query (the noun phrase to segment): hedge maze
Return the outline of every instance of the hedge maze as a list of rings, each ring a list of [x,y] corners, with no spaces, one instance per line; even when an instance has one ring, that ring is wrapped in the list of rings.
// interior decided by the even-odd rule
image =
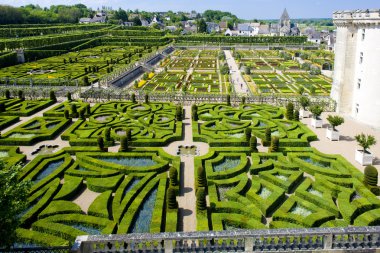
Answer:
[[[193,120],[193,132],[194,140],[208,142],[212,147],[207,155],[195,158],[195,167],[196,189],[207,192],[210,206],[203,208],[197,207],[197,230],[228,230],[240,228],[256,229],[269,228],[300,228],[323,227],[368,226],[380,224],[380,200],[364,184],[364,175],[341,156],[324,154],[309,146],[309,142],[315,140],[316,136],[306,127],[297,121],[285,120],[283,109],[267,105],[241,105],[237,108],[221,104],[202,104],[195,108],[197,120]],[[267,152],[259,152],[248,140],[247,135],[259,138],[264,146],[270,146]],[[276,151],[273,151],[273,136],[279,137],[280,141]],[[272,139],[267,140],[267,132],[271,133]],[[197,196],[197,203],[202,203],[201,196]]]
[[[77,152],[69,148],[51,155],[39,156],[23,168],[20,180],[29,180],[33,183],[28,201],[29,206],[20,217],[22,224],[18,232],[19,239],[45,245],[66,245],[74,241],[77,235],[94,234],[106,234],[115,233],[124,234],[130,232],[149,232],[176,231],[177,217],[177,212],[172,210],[166,210],[166,191],[169,186],[168,181],[168,171],[171,166],[179,168],[179,158],[168,155],[159,148],[137,148],[130,152],[124,153],[114,153],[100,152],[95,148],[87,148],[85,152]],[[97,193],[97,197],[90,203],[88,210],[84,210],[74,201],[76,197],[86,191],[87,189]],[[76,156],[73,160],[72,155]]]

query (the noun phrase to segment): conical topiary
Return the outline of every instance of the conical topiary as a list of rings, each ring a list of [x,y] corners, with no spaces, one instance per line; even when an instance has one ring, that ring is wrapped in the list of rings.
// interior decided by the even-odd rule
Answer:
[[[167,205],[168,209],[174,209],[178,208],[178,204],[176,198],[176,190],[174,188],[170,187],[169,187],[167,191]]]
[[[206,187],[207,182],[206,177],[205,168],[204,170],[203,166],[199,166],[197,172],[197,177],[198,187]]]
[[[102,152],[104,149],[104,140],[102,136],[98,136],[97,141],[98,147]]]
[[[252,132],[252,129],[250,128],[246,128],[245,131],[245,137],[246,141],[250,141],[251,136]]]
[[[256,136],[251,136],[250,141],[250,151],[253,152],[258,152],[257,145],[257,140]]]
[[[128,149],[128,140],[126,136],[122,136],[120,140],[120,147],[119,152],[126,152]]]
[[[276,136],[275,135],[272,139],[270,149],[269,151],[272,152],[278,152],[279,150],[279,138]]]
[[[198,190],[196,194],[196,204],[197,210],[202,211],[206,210],[207,208],[206,195],[205,190],[202,186],[201,188],[198,188]]]
[[[378,173],[377,169],[373,166],[371,165],[369,165],[365,167],[364,174],[365,176],[364,181],[367,185],[372,186],[377,186],[378,180]]]
[[[299,121],[300,117],[299,110],[294,110],[294,114],[293,119],[295,121]]]
[[[289,120],[293,120],[294,114],[294,107],[293,103],[288,103],[286,107],[286,118]]]
[[[173,186],[177,186],[178,184],[178,172],[176,168],[172,166],[171,166],[169,170],[169,175],[170,185]]]

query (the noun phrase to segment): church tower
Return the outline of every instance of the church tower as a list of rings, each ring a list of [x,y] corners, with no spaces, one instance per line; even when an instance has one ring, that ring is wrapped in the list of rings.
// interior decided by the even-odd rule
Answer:
[[[279,22],[280,28],[284,27],[288,27],[290,29],[291,26],[290,19],[289,15],[286,8],[285,8],[281,17],[280,18]]]

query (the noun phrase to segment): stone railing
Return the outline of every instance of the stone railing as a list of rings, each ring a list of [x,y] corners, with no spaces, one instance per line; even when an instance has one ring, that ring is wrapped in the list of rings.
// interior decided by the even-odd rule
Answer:
[[[281,252],[293,252],[298,251],[309,252],[379,252],[375,250],[380,248],[380,226],[375,227],[363,227],[329,228],[294,229],[243,230],[212,232],[188,232],[149,234],[104,235],[96,236],[79,236],[76,240],[71,252],[80,253],[121,252],[159,252],[166,253],[189,252],[260,252],[264,251]]]

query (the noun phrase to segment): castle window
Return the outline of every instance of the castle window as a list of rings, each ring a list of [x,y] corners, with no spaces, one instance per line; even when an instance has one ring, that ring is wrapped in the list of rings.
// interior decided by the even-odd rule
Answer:
[[[360,89],[361,85],[361,79],[358,79],[357,86],[358,89]]]
[[[359,104],[356,104],[355,113],[358,114],[359,112]]]
[[[365,29],[362,29],[362,40],[366,39],[365,38]]]
[[[359,63],[362,64],[363,62],[363,52],[360,52],[360,56]]]

